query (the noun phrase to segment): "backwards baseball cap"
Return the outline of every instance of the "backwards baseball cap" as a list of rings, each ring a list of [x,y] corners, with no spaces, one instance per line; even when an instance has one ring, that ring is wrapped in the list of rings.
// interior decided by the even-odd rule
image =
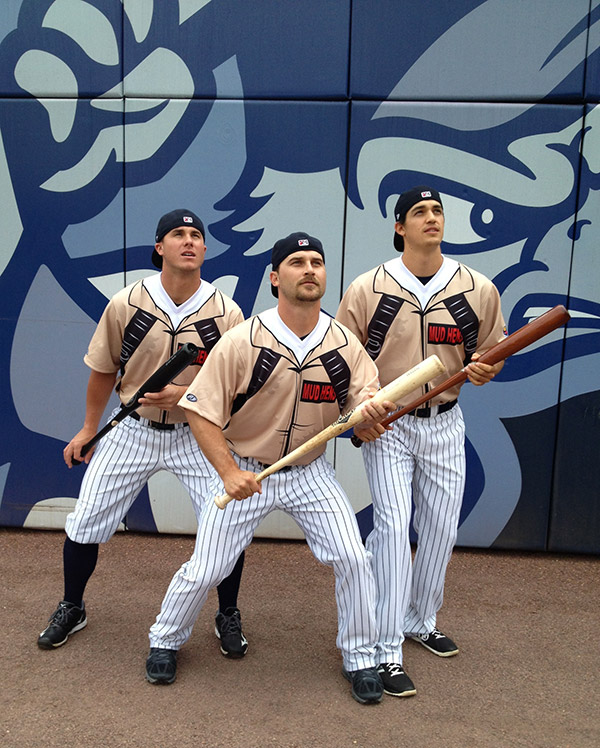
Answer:
[[[294,232],[286,237],[277,241],[272,248],[271,254],[272,270],[276,270],[280,263],[290,255],[296,252],[303,251],[316,251],[324,258],[324,252],[322,244],[320,240],[303,232]],[[278,290],[276,286],[271,285],[271,291],[274,297],[278,297]]]
[[[181,226],[192,226],[198,229],[205,238],[205,231],[202,221],[191,211],[187,209],[177,209],[167,213],[160,218],[156,231],[155,239],[155,243],[159,243],[168,232]],[[162,268],[162,256],[157,253],[155,248],[152,254],[152,262],[157,268]]]
[[[395,220],[397,222],[403,223],[410,208],[416,204],[424,200],[436,200],[442,205],[441,197],[438,191],[430,187],[421,185],[410,189],[400,194],[394,210]],[[398,252],[402,252],[404,248],[404,241],[402,236],[395,232],[394,235],[394,246]]]

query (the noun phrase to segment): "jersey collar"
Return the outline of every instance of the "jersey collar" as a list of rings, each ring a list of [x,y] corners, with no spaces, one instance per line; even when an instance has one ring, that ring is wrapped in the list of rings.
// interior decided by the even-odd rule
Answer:
[[[215,292],[216,288],[207,281],[202,280],[199,288],[194,294],[181,305],[176,305],[172,300],[163,287],[161,280],[161,273],[156,274],[143,279],[144,286],[155,303],[170,319],[174,329],[177,329],[183,320],[190,315],[198,311]]]
[[[418,300],[422,308],[425,309],[430,300],[440,291],[446,287],[459,268],[459,263],[452,259],[444,256],[442,262],[441,266],[435,275],[431,278],[427,284],[423,285],[420,280],[409,271],[404,264],[401,257],[395,258],[383,264],[383,266],[386,272],[394,278],[398,284],[414,295]]]
[[[305,338],[301,339],[285,325],[279,314],[277,307],[274,307],[258,314],[260,321],[276,339],[280,343],[292,351],[300,365],[302,364],[309,353],[321,344],[330,326],[331,318],[321,311],[316,325],[311,332]]]

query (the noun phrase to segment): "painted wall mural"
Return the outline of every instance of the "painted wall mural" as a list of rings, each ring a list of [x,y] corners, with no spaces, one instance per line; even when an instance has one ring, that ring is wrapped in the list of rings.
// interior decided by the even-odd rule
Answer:
[[[399,0],[284,1],[186,0],[7,0],[0,11],[0,214],[3,240],[0,249],[2,440],[0,448],[0,525],[59,528],[76,499],[82,472],[64,467],[61,448],[82,425],[88,372],[81,358],[108,298],[123,285],[154,272],[150,257],[157,218],[182,204],[200,214],[206,226],[208,252],[202,275],[235,298],[248,316],[273,304],[266,278],[273,241],[300,229],[322,238],[327,253],[328,287],[323,307],[333,314],[343,290],[357,274],[392,256],[393,205],[402,188],[429,181],[443,194],[446,216],[445,253],[485,273],[498,285],[509,332],[558,303],[568,305],[572,322],[508,361],[494,382],[482,389],[465,385],[460,398],[467,422],[468,479],[458,539],[461,545],[600,552],[600,391],[597,373],[600,361],[600,0],[441,0],[425,14],[420,4]],[[196,522],[182,487],[169,475],[154,476],[123,522],[128,529],[193,533]],[[370,499],[359,454],[344,437],[327,450],[367,532],[370,524]],[[299,538],[295,524],[277,512],[265,520],[260,535]]]

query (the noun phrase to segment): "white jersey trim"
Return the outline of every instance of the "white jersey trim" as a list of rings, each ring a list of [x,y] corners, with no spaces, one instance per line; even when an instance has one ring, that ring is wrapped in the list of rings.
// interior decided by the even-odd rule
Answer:
[[[183,320],[190,315],[198,311],[216,291],[216,287],[207,281],[202,280],[199,288],[192,296],[179,306],[175,304],[162,285],[162,273],[158,273],[143,279],[143,284],[156,305],[169,317],[174,328],[177,329]]]
[[[404,264],[401,257],[392,259],[383,265],[386,271],[403,287],[413,294],[418,299],[422,309],[425,309],[431,298],[448,285],[449,281],[457,271],[459,267],[459,263],[453,259],[443,256],[442,265],[435,275],[424,285]]]
[[[260,321],[279,342],[291,350],[300,364],[302,364],[308,354],[322,342],[329,328],[331,322],[331,318],[321,311],[319,314],[319,319],[316,325],[310,333],[304,339],[300,339],[292,330],[287,327],[279,315],[278,308],[274,307],[258,314]]]

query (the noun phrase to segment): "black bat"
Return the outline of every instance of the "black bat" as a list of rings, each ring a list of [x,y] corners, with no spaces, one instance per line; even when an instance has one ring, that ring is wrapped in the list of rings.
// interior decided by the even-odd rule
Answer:
[[[113,428],[139,407],[139,400],[146,392],[159,392],[185,369],[197,357],[199,348],[192,343],[186,343],[162,365],[146,380],[135,394],[105,426],[81,448],[82,457],[104,436]],[[73,465],[78,465],[83,462],[72,457],[71,461]]]

